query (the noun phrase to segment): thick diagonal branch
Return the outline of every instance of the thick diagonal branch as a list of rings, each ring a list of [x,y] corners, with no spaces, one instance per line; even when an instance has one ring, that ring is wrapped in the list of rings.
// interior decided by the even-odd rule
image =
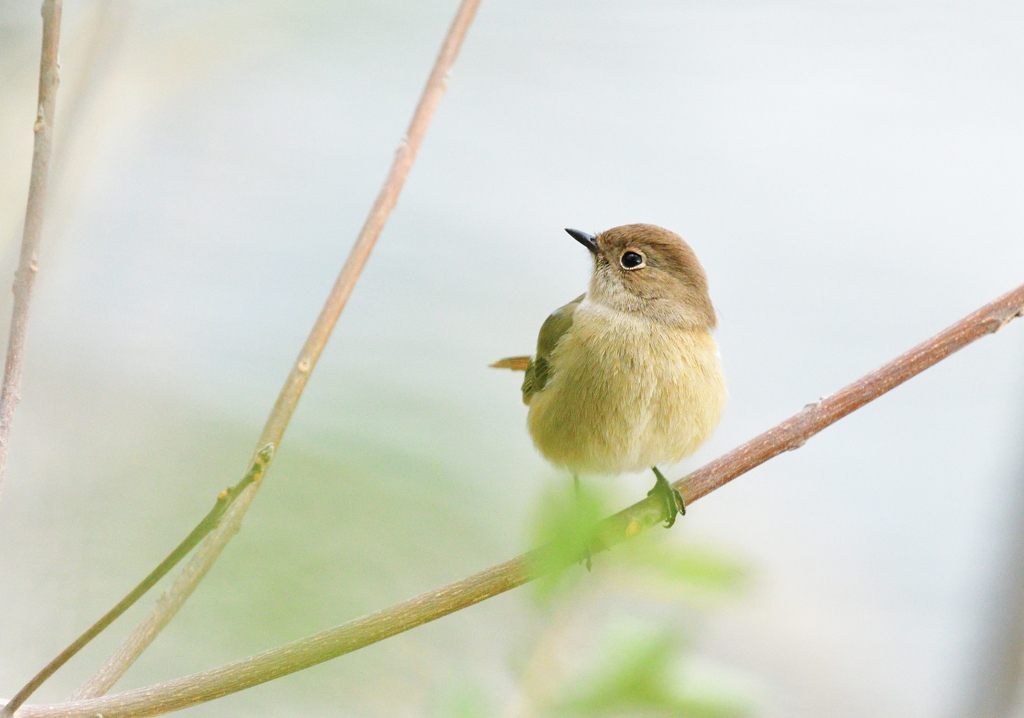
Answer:
[[[537,577],[548,563],[546,549],[538,549],[455,583],[303,639],[213,669],[151,686],[107,697],[46,706],[24,706],[17,718],[136,718],[159,715],[209,701],[309,667],[359,649],[470,606],[521,585]],[[675,483],[689,504],[782,452],[802,447],[811,436],[981,337],[993,333],[1024,312],[1024,284],[876,370],[826,398],[808,405],[799,413]],[[602,543],[609,547],[635,536],[643,528],[663,521],[664,507],[649,498],[605,520],[599,528]]]
[[[58,55],[62,5],[62,0],[45,0],[42,7],[43,31],[37,111],[34,127],[34,146],[29,190],[19,264],[13,285],[14,301],[2,388],[0,392],[0,491],[6,465],[14,413],[19,401],[24,354],[32,292],[38,268],[38,255],[41,236],[53,135],[53,125],[59,77]]]

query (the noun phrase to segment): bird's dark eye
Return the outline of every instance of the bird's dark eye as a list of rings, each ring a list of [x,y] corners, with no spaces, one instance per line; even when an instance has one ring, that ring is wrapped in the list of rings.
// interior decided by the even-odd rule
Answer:
[[[620,262],[621,266],[625,269],[630,270],[641,268],[647,264],[643,254],[634,250],[627,250],[621,255]]]

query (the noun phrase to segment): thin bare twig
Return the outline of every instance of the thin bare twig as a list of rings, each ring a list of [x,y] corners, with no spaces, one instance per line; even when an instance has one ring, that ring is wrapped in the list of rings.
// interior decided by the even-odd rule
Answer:
[[[437,106],[446,88],[448,76],[480,0],[463,0],[457,12],[428,79],[406,134],[399,144],[388,176],[374,203],[349,255],[280,393],[258,440],[257,447],[268,445],[278,446],[309,378],[376,242],[399,196]],[[232,505],[221,524],[208,538],[176,578],[171,588],[158,602],[149,616],[136,626],[127,638],[101,669],[75,692],[74,699],[102,696],[137,659],[177,612],[211,567],[240,526],[245,513],[259,487],[258,482],[242,493]]]
[[[24,353],[32,291],[38,269],[38,251],[40,242],[52,145],[54,115],[59,78],[58,56],[62,0],[44,0],[42,7],[43,29],[37,112],[34,128],[34,147],[29,190],[19,263],[13,287],[14,300],[3,382],[0,392],[0,490],[6,465],[14,411],[19,401]]]
[[[0,710],[0,718],[10,718],[19,707],[52,675],[138,600],[199,544],[202,539],[215,529],[230,506],[244,490],[252,484],[261,480],[273,455],[274,447],[269,444],[260,450],[245,477],[234,486],[224,490],[218,495],[214,506],[189,535],[141,582],[121,601],[96,622],[38,673]]]
[[[44,706],[24,706],[16,718],[90,718],[100,714],[107,718],[138,718],[158,715],[203,703],[338,657],[475,604],[535,579],[549,563],[547,549],[541,548],[505,562],[463,580],[319,633],[204,672],[108,697]],[[675,483],[690,503],[781,453],[801,447],[816,433],[976,340],[994,332],[1024,312],[1024,284],[871,373],[826,398],[810,404],[794,416]],[[646,499],[603,521],[599,529],[602,542],[610,547],[665,519],[662,502]]]

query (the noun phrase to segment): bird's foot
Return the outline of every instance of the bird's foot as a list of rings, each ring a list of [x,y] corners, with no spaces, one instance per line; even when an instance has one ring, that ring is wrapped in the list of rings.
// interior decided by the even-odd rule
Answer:
[[[590,572],[592,567],[592,556],[596,553],[603,551],[608,550],[607,545],[596,536],[591,536],[587,542],[580,562],[586,566],[588,572]]]
[[[607,546],[598,538],[591,536],[585,540],[585,546],[580,559],[580,563],[584,564],[589,573],[592,568],[592,555],[603,550],[607,550]],[[578,508],[582,499],[582,489],[580,480],[578,476],[574,474],[574,487]]]
[[[665,528],[670,528],[675,522],[677,515],[685,515],[685,505],[681,493],[673,487],[656,467],[651,467],[657,478],[655,486],[648,492],[648,496],[657,496],[663,502],[666,511]]]

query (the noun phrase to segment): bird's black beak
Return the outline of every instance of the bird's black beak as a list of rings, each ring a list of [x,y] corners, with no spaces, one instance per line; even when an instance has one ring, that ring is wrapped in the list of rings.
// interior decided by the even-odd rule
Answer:
[[[597,255],[599,252],[595,235],[590,234],[576,229],[566,228],[565,231],[577,241],[588,249],[592,254]]]

